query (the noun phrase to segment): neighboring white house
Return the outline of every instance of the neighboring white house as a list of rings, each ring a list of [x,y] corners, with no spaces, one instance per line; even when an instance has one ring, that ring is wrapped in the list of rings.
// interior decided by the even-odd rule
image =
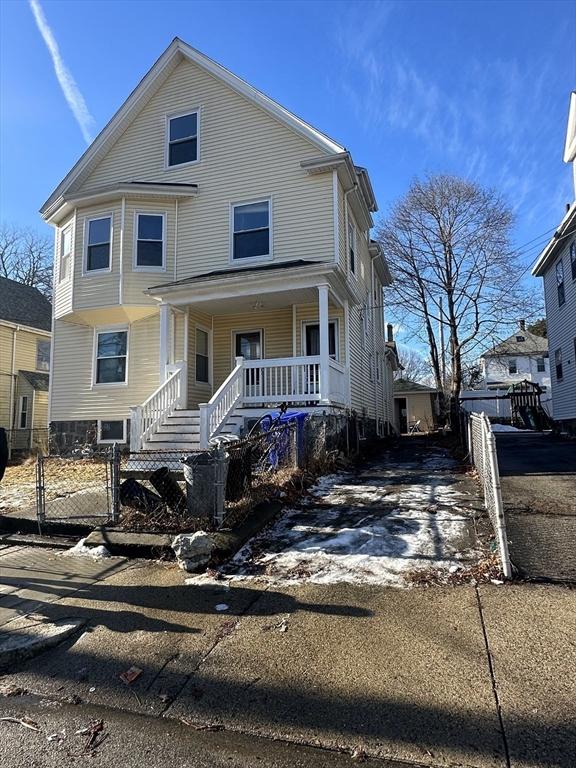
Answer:
[[[548,340],[526,330],[525,321],[521,320],[517,331],[505,340],[482,355],[481,360],[485,389],[502,389],[524,380],[539,384],[546,393],[550,391],[550,368],[548,352]]]
[[[532,272],[533,275],[543,277],[551,367],[553,417],[561,428],[576,435],[576,200],[570,206],[554,235],[542,252]],[[564,161],[573,164],[574,182],[574,194],[576,198],[576,90],[571,97]]]
[[[393,423],[392,372],[396,358],[384,335],[383,288],[392,280],[380,247],[370,239],[376,203],[367,171],[354,164],[348,150],[176,37],[43,206],[41,215],[55,227],[54,339],[49,418],[62,444],[96,432],[99,442],[122,442],[151,448],[205,446],[213,436],[252,414],[285,402],[294,407],[335,414],[357,412],[367,433],[385,434]]]

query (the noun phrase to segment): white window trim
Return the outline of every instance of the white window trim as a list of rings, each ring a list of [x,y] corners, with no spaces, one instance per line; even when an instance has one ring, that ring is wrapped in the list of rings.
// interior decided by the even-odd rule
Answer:
[[[196,323],[194,330],[194,373],[195,383],[200,386],[211,387],[212,385],[212,334],[209,328],[200,324]],[[208,338],[208,381],[198,380],[197,375],[196,354],[197,356],[197,331],[199,330],[205,332]]]
[[[164,159],[164,170],[171,171],[176,169],[183,168],[198,164],[201,158],[201,106],[196,107],[174,113],[165,114],[165,136]],[[187,116],[195,113],[197,117],[197,130],[196,134],[197,144],[197,156],[196,160],[186,162],[174,165],[169,165],[169,146],[170,142],[169,137],[170,120],[177,118]]]
[[[348,210],[346,239],[347,249],[347,257],[349,272],[356,277],[358,264],[358,237],[357,233],[358,231],[355,223],[351,218]],[[351,230],[354,236],[354,269],[352,266],[350,258],[351,242]]]
[[[17,429],[21,430],[25,430],[29,429],[28,422],[29,424],[30,410],[30,399],[29,395],[21,395],[19,399],[19,405],[17,419]],[[22,409],[24,397],[27,401],[26,418],[26,422],[24,427],[21,426],[21,418],[23,409]]]
[[[92,380],[92,388],[104,388],[127,387],[129,382],[129,363],[130,341],[130,329],[129,325],[122,324],[120,325],[99,326],[94,328],[93,343]],[[125,382],[96,382],[97,364],[98,334],[102,333],[111,332],[117,332],[124,331],[127,333],[126,348],[126,357],[125,378]]]
[[[133,251],[132,268],[134,272],[166,272],[167,266],[166,266],[167,222],[167,212],[138,210],[134,212],[133,233]],[[137,263],[138,226],[138,221],[140,216],[156,216],[162,218],[162,266],[139,266]]]
[[[340,362],[340,337],[339,318],[329,318],[328,323],[335,325],[335,347],[336,355],[333,359],[337,362]],[[319,322],[312,320],[302,321],[301,336],[301,348],[303,356],[308,356],[306,338],[306,326],[319,326]]]
[[[50,351],[51,355],[51,339],[36,339],[36,354],[35,371],[49,373],[51,364],[51,357],[49,361],[48,369],[40,368],[38,366],[38,348],[40,343],[48,344]]]
[[[97,419],[97,443],[100,444],[126,444],[127,440],[127,423],[126,419],[121,419],[112,418],[108,419]],[[123,425],[123,435],[122,439],[102,439],[101,434],[101,429],[102,421],[121,421]]]
[[[264,328],[258,328],[246,329],[242,328],[240,329],[232,329],[232,367],[235,368],[236,350],[236,338],[238,335],[256,333],[260,334],[260,341],[261,355],[259,359],[265,359],[264,338]]]
[[[230,203],[229,219],[229,263],[233,265],[241,265],[245,263],[266,262],[273,260],[274,257],[273,252],[273,201],[271,196],[265,196],[258,198],[254,198],[249,200],[235,201]],[[234,211],[235,207],[261,203],[268,203],[269,223],[269,253],[265,255],[234,259]]]
[[[72,261],[74,252],[75,238],[75,230],[74,221],[71,221],[60,230],[59,254],[58,265],[59,263],[58,283],[69,282],[72,276]],[[69,230],[71,234],[71,249],[68,255],[69,263],[69,269],[67,277],[62,277],[63,273],[63,265],[64,257],[63,250],[64,236]]]
[[[83,260],[83,276],[87,277],[104,273],[112,273],[112,267],[113,244],[114,230],[114,219],[113,212],[105,212],[84,218],[84,237]],[[110,233],[109,256],[109,267],[93,270],[88,270],[88,244],[89,226],[90,222],[100,220],[106,218],[110,218]]]

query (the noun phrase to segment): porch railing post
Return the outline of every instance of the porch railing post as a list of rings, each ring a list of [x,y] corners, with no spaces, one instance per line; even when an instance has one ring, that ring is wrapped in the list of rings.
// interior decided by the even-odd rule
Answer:
[[[136,451],[141,450],[142,444],[142,407],[140,406],[130,407],[130,446],[131,450]]]
[[[329,362],[329,313],[328,304],[329,286],[325,284],[318,285],[319,299],[319,331],[320,353],[320,377],[319,388],[320,404],[329,404],[330,379]]]

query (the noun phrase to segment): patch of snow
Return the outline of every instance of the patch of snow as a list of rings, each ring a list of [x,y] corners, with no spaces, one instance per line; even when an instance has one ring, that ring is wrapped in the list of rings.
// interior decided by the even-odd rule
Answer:
[[[510,425],[502,424],[492,424],[491,426],[492,432],[511,432],[528,431],[526,430],[521,430],[517,428]]]
[[[63,553],[63,556],[79,556],[90,557],[94,559],[99,559],[111,557],[109,550],[104,545],[100,545],[95,547],[87,547],[85,544],[85,538],[78,541],[74,546]]]
[[[219,612],[223,612],[228,610],[230,606],[224,603],[220,603],[215,606],[215,610]]]

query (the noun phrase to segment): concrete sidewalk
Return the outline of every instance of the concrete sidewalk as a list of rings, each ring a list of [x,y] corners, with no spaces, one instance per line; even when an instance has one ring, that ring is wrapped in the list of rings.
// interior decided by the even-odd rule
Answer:
[[[0,599],[15,599],[21,589],[32,591],[35,614],[53,619],[78,618],[86,622],[80,634],[3,676],[0,687],[15,686],[55,700],[84,702],[123,711],[219,726],[234,732],[331,749],[362,750],[372,756],[431,766],[573,766],[576,753],[576,683],[573,672],[576,667],[576,592],[562,587],[526,585],[436,588],[403,590],[365,585],[303,585],[284,587],[257,584],[184,584],[185,575],[172,565],[142,562],[120,567],[96,580],[83,577],[80,587],[70,594],[69,572],[53,563],[64,555],[35,550],[35,566],[15,577],[3,566],[10,554],[0,555],[0,580],[10,592]],[[143,672],[129,688],[118,676],[134,664]],[[1,629],[10,632],[10,620]]]

